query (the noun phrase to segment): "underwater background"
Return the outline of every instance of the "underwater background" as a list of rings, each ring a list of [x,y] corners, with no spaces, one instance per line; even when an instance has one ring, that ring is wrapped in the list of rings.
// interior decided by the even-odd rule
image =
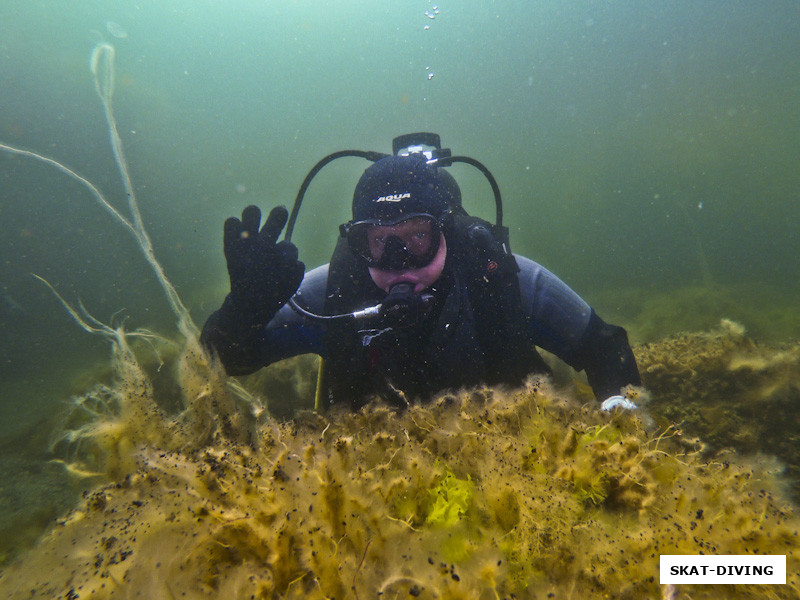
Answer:
[[[752,343],[790,344],[799,338],[800,191],[800,4],[794,1],[666,1],[340,2],[231,0],[143,2],[4,0],[0,8],[0,142],[48,155],[93,181],[120,208],[126,202],[88,62],[93,46],[103,41],[117,48],[114,109],[145,224],[161,265],[200,325],[228,291],[221,245],[222,222],[248,204],[291,204],[304,175],[322,156],[345,147],[389,152],[392,137],[412,131],[437,131],[446,147],[484,162],[500,184],[513,250],[541,262],[581,294],[606,320],[626,326],[635,345],[654,343],[681,331],[709,331],[725,317],[743,325]],[[4,474],[0,510],[12,520],[22,513],[33,525],[13,535],[36,537],[41,527],[71,506],[73,487],[52,473],[48,447],[68,399],[108,375],[108,343],[81,331],[34,273],[46,279],[69,303],[80,301],[98,320],[175,335],[175,318],[132,237],[101,211],[83,187],[46,165],[0,151],[0,464]],[[293,237],[308,268],[328,261],[340,223],[348,219],[352,190],[365,163],[350,158],[325,169],[310,187]],[[494,205],[486,182],[467,167],[452,167],[470,212],[491,219]],[[775,438],[766,433],[749,440],[748,450],[774,452]],[[780,364],[787,381],[797,381],[797,361]]]

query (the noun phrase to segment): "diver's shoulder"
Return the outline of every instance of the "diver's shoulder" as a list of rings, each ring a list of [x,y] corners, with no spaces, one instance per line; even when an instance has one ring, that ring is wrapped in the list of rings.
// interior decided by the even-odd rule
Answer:
[[[304,286],[317,286],[321,285],[324,287],[326,283],[329,270],[329,263],[326,263],[306,272],[300,288]]]
[[[531,302],[536,299],[541,299],[547,297],[560,297],[575,294],[557,275],[539,263],[529,258],[514,254],[515,258],[520,271],[518,276],[521,292],[524,300]]]
[[[301,305],[312,312],[321,314],[324,306],[329,264],[324,264],[306,272],[295,297]],[[270,329],[299,323],[305,325],[309,324],[286,303],[277,313],[269,325]]]
[[[306,306],[311,307],[312,305],[321,309],[324,302],[327,286],[327,282],[329,270],[329,264],[323,264],[305,273],[303,280],[298,291]]]
[[[539,263],[527,257],[515,253],[513,255],[520,270],[520,277],[536,277],[543,273],[549,273],[549,271]]]

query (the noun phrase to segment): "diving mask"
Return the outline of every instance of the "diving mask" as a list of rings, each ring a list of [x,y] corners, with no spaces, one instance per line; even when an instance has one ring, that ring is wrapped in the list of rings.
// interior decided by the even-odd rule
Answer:
[[[366,262],[368,266],[383,270],[395,270],[418,269],[428,266],[433,260],[439,249],[441,241],[441,223],[431,215],[422,213],[407,215],[397,221],[388,223],[372,220],[354,222],[342,225],[342,232],[351,250]]]

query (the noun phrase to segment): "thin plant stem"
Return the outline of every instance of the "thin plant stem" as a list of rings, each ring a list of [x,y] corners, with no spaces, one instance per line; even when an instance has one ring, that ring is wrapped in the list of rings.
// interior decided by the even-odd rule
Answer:
[[[113,110],[112,100],[114,91],[115,69],[114,65],[115,49],[109,44],[103,42],[96,45],[92,52],[90,60],[90,69],[94,78],[96,90],[102,102],[109,133],[113,154],[122,179],[132,219],[127,218],[111,204],[93,183],[70,168],[50,157],[0,142],[0,149],[9,153],[37,160],[54,167],[60,171],[88,188],[99,204],[134,236],[147,261],[153,270],[166,296],[171,309],[177,318],[179,328],[184,335],[197,337],[199,331],[192,320],[189,312],[182,302],[175,288],[169,280],[155,255],[151,240],[145,228],[138,205]]]

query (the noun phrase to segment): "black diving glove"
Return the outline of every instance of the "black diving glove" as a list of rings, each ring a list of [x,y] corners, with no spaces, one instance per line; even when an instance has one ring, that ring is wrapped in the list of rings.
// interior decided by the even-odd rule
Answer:
[[[298,260],[298,251],[295,245],[287,241],[276,242],[288,218],[288,210],[281,205],[272,209],[260,230],[261,210],[256,206],[248,206],[243,210],[241,220],[232,216],[225,221],[223,243],[231,287],[230,298],[236,311],[241,311],[248,319],[253,327],[261,327],[267,324],[277,312],[296,292],[304,276],[305,265]]]

